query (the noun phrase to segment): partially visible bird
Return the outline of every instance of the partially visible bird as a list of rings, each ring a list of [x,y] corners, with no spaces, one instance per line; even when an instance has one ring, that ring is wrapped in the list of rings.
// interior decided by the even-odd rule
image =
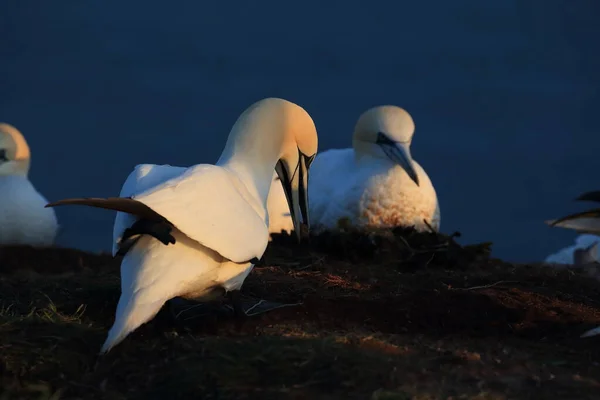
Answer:
[[[600,208],[595,208],[590,210],[576,213],[565,216],[555,220],[549,220],[545,223],[552,227],[557,227],[575,230],[580,233],[584,233],[600,235]],[[574,199],[577,201],[587,201],[600,203],[600,191],[593,191],[591,192],[587,192]]]
[[[439,230],[441,215],[436,192],[426,172],[411,156],[410,147],[415,127],[413,119],[404,109],[394,106],[379,106],[364,112],[357,121],[353,136],[353,148],[343,149],[334,149],[319,153],[313,164],[309,188],[311,220],[314,228],[337,229],[341,220],[359,227],[380,227],[413,226],[419,231]],[[273,184],[269,200],[270,233],[276,233],[293,228],[286,211],[286,200],[280,188]]]
[[[574,244],[564,248],[546,257],[544,262],[548,264],[583,266],[598,261],[598,257],[597,246],[600,241],[600,237],[595,235],[587,234],[582,234],[577,237]]]
[[[317,150],[317,132],[311,117],[300,106],[282,99],[268,98],[255,103],[242,113],[232,128],[221,156],[215,165],[201,164],[187,168],[148,164],[138,165],[125,181],[119,198],[62,200],[48,205],[80,204],[119,211],[116,216],[113,235],[113,254],[124,255],[121,266],[121,292],[114,323],[101,350],[107,352],[138,327],[154,317],[166,301],[178,297],[205,302],[226,293],[230,294],[237,316],[243,313],[239,299],[239,289],[257,261],[262,257],[268,243],[268,219],[266,205],[274,169],[280,175],[292,212],[293,223],[299,232],[300,218],[308,225],[307,183],[310,164]]]
[[[0,245],[29,245],[37,247],[51,246],[54,242],[59,227],[54,210],[44,208],[47,201],[35,188],[28,178],[30,166],[30,149],[23,135],[14,126],[0,122]]]
[[[545,221],[550,226],[571,229],[581,233],[600,235],[600,208],[595,208],[590,210],[572,214],[553,220]],[[587,192],[579,196],[576,201],[588,201],[600,203],[600,191]],[[578,254],[583,259],[590,260],[596,250],[595,243],[588,247],[586,254]],[[594,336],[600,334],[600,327],[588,331],[581,335],[582,338]],[[596,257],[596,262],[598,261]]]

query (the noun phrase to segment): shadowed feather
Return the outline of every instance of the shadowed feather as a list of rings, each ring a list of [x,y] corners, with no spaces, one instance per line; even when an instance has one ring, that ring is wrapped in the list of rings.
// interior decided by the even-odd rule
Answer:
[[[47,204],[45,207],[53,207],[65,205],[84,205],[92,207],[124,212],[130,214],[152,221],[161,222],[166,222],[171,225],[174,225],[165,218],[147,206],[140,202],[129,198],[74,198],[72,199],[65,199]]]

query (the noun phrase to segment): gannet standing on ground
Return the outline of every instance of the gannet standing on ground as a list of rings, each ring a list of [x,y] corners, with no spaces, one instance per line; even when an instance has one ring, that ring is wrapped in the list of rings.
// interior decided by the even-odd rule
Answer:
[[[0,123],[0,245],[29,245],[39,247],[52,246],[58,229],[57,219],[54,210],[44,208],[47,201],[35,188],[29,180],[28,175],[30,164],[30,150],[24,137],[16,128],[8,124]]]
[[[600,209],[596,208],[591,210],[573,214],[554,220],[549,220],[545,223],[553,227],[559,227],[568,229],[572,229],[580,233],[600,236]],[[590,244],[584,249],[583,253],[577,255],[584,261],[598,262],[597,253],[597,245],[589,241]],[[577,198],[578,201],[585,201],[600,202],[600,191],[594,191],[585,193]],[[598,327],[587,331],[581,335],[581,338],[595,336],[600,334],[600,327]],[[580,238],[586,236],[590,235],[581,235]]]
[[[113,235],[113,254],[124,254],[121,269],[121,296],[118,304],[114,323],[100,352],[107,352],[138,327],[155,316],[165,302],[175,297],[204,301],[211,300],[224,293],[237,294],[256,261],[262,257],[268,242],[268,219],[266,205],[274,168],[280,176],[288,199],[294,225],[299,233],[300,217],[308,225],[307,183],[309,167],[317,150],[317,135],[315,126],[307,111],[292,103],[281,99],[269,98],[253,104],[238,118],[231,131],[224,149],[216,165],[201,164],[186,168],[145,164],[137,166],[125,182],[119,198],[63,200],[49,205],[78,204],[117,210]],[[234,307],[240,313],[239,297],[233,295]]]
[[[404,109],[394,106],[380,106],[370,109],[361,115],[355,127],[353,138],[353,149],[334,149],[319,153],[312,166],[310,188],[310,214],[313,225],[328,229],[335,229],[341,219],[348,219],[353,225],[365,227],[381,227],[412,226],[421,231],[429,230],[424,220],[435,230],[440,230],[440,211],[435,190],[426,172],[411,156],[410,147],[415,127],[412,118]],[[280,233],[282,227],[288,228],[292,225],[285,211],[285,198],[274,184],[271,190],[269,207],[270,233]]]

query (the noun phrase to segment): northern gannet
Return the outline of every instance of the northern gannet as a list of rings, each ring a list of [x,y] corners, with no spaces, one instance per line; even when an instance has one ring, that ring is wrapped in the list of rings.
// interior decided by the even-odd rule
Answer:
[[[404,109],[394,106],[379,106],[368,110],[361,115],[354,129],[352,149],[334,149],[319,153],[313,164],[309,189],[310,199],[310,213],[313,226],[319,225],[326,229],[336,229],[340,220],[347,219],[353,225],[363,227],[381,227],[412,226],[421,231],[430,230],[425,221],[436,231],[440,228],[440,211],[436,192],[426,172],[411,156],[410,147],[415,127],[412,118]],[[281,189],[274,184],[271,189],[269,205],[270,233],[278,233],[282,230],[289,231],[292,227],[290,216],[286,212],[286,201]]]
[[[29,180],[28,175],[30,164],[30,149],[23,135],[14,127],[5,123],[0,123],[0,190],[1,194],[0,201],[0,245],[29,245],[37,247],[51,246],[54,242],[58,228],[57,219],[54,210],[44,208],[47,201],[35,188]]]
[[[312,119],[304,109],[283,99],[269,98],[255,103],[242,113],[232,128],[223,151],[216,165],[200,164],[188,168],[146,164],[136,166],[123,185],[119,198],[97,199],[67,199],[47,205],[79,204],[119,211],[115,220],[113,235],[113,254],[124,254],[121,266],[121,296],[117,307],[115,321],[101,350],[103,354],[120,342],[132,331],[155,316],[165,302],[175,297],[203,301],[211,300],[225,293],[231,294],[236,314],[240,314],[239,290],[256,262],[262,257],[268,243],[268,219],[266,204],[274,169],[280,175],[288,200],[294,225],[299,233],[300,217],[308,226],[307,182],[310,165],[317,151],[317,132]]]

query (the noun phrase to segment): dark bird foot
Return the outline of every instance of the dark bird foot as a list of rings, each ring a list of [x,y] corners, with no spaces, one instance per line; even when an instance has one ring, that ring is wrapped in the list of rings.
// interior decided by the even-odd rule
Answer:
[[[166,222],[162,221],[153,221],[145,219],[140,219],[134,223],[131,227],[127,228],[123,233],[122,238],[119,244],[119,248],[117,255],[124,256],[143,234],[152,236],[161,242],[166,245],[177,243],[175,239],[171,234],[173,227]]]

